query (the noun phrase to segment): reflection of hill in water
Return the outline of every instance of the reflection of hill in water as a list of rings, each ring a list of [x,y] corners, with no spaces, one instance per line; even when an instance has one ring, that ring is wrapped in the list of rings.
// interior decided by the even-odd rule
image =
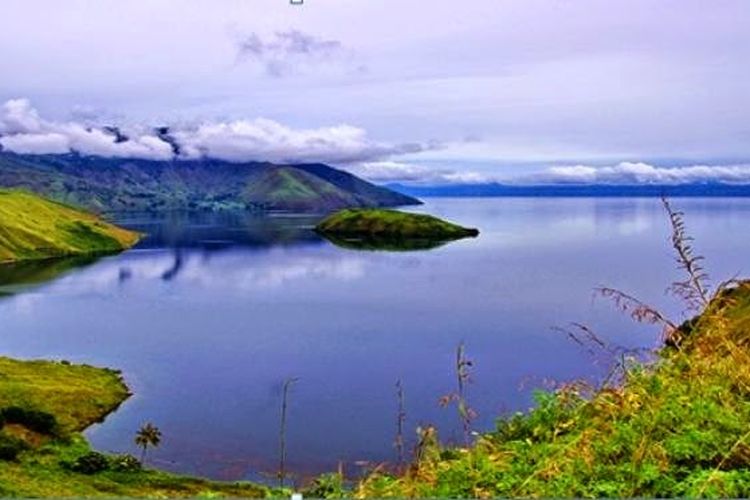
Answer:
[[[72,270],[90,265],[98,260],[99,256],[80,256],[76,257],[29,261],[0,265],[0,297],[11,296],[27,289],[53,280]]]
[[[382,251],[400,252],[429,250],[440,247],[456,240],[435,240],[419,238],[394,238],[372,237],[343,238],[330,235],[323,236],[337,246],[344,248],[355,250]]]
[[[260,249],[281,246],[320,244],[324,241],[312,230],[321,216],[278,214],[265,215],[242,211],[232,212],[173,212],[115,216],[115,223],[148,234],[135,248],[142,249],[171,249],[174,257],[174,264],[163,272],[162,279],[169,282],[179,274],[183,266],[184,256],[183,250],[197,250],[204,254],[208,254],[230,248],[243,247]],[[34,287],[54,280],[71,270],[88,266],[99,260],[99,256],[89,256],[24,262],[0,265],[0,298],[11,296]],[[120,272],[120,281],[127,281],[131,272],[124,266]]]
[[[172,212],[165,214],[143,214],[136,216],[128,214],[124,217],[114,219],[121,225],[146,233],[147,237],[137,246],[141,249],[168,248],[193,248],[211,251],[234,246],[263,247],[321,243],[321,239],[312,229],[321,216],[277,214],[267,215],[245,212],[200,212],[194,213]]]

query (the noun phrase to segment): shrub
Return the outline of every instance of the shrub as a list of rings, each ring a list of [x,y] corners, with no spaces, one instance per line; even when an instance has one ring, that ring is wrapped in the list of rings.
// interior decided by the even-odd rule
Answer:
[[[19,424],[24,426],[30,430],[43,434],[50,435],[55,435],[58,428],[57,421],[54,415],[39,410],[29,409],[17,406],[10,406],[0,410],[0,417],[6,423]]]
[[[110,463],[107,457],[99,452],[92,451],[77,458],[70,466],[70,470],[84,474],[94,474],[108,470],[110,467]]]
[[[9,461],[15,460],[21,452],[29,448],[28,444],[26,442],[19,438],[2,433],[0,433],[0,460]]]
[[[308,488],[304,492],[304,496],[312,498],[330,499],[345,498],[351,494],[345,488],[343,475],[339,473],[324,474],[316,478]]]
[[[142,470],[142,464],[137,458],[129,454],[124,454],[122,455],[118,455],[110,458],[110,466],[112,470],[120,472],[136,472]]]

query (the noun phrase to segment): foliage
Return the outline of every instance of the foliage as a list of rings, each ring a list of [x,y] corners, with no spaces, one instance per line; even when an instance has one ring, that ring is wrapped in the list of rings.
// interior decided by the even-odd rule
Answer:
[[[23,440],[17,437],[6,434],[8,433],[0,432],[0,460],[7,461],[16,460],[19,454],[29,448],[29,445]]]
[[[79,457],[70,465],[70,469],[76,472],[84,474],[94,474],[108,470],[110,467],[109,459],[104,455],[95,451],[91,451]]]
[[[142,448],[142,453],[141,462],[145,462],[146,453],[148,446],[157,447],[160,445],[162,436],[160,429],[151,423],[145,423],[137,432],[134,441],[136,445]]]
[[[52,435],[56,434],[58,427],[57,420],[52,414],[39,410],[14,406],[10,406],[0,410],[0,413],[5,423],[18,424],[22,425],[28,429],[41,434]]]
[[[110,457],[110,466],[112,470],[122,472],[136,472],[142,470],[142,463],[135,457],[129,454],[121,454]]]
[[[345,485],[343,473],[334,473],[324,474],[315,478],[310,486],[303,491],[303,496],[308,498],[333,499],[348,498],[350,494]]]

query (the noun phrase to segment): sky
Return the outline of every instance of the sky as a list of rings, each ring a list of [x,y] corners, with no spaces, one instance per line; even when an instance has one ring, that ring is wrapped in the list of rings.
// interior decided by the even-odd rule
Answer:
[[[288,0],[0,0],[0,146],[5,150],[28,153],[77,151],[83,154],[164,159],[208,156],[232,161],[327,162],[379,182],[444,183],[505,182],[750,182],[750,2],[743,0],[306,0],[303,5],[291,5]]]

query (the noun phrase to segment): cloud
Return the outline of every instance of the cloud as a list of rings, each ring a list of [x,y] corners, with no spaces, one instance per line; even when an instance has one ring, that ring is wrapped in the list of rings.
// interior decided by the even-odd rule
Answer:
[[[6,102],[0,109],[0,145],[3,150],[23,154],[61,154],[75,151],[82,154],[107,157],[118,157],[156,159],[172,159],[172,147],[157,137],[144,133],[139,134],[135,131],[126,141],[122,141],[107,128],[91,128],[75,122],[55,122],[43,120],[27,99],[14,99]]]
[[[152,128],[141,126],[120,127],[111,125],[101,126],[85,125],[76,121],[60,122],[44,120],[25,98],[6,101],[0,109],[0,146],[2,150],[23,154],[57,154],[73,152],[93,156],[148,159],[159,160],[212,158],[234,162],[255,161],[268,161],[282,163],[322,162],[340,164],[380,160],[396,155],[419,152],[436,146],[413,143],[390,144],[371,140],[364,129],[345,124],[309,129],[295,129],[269,119],[239,120],[224,122],[207,122],[202,124]]]
[[[353,67],[350,51],[346,50],[341,42],[334,40],[329,40],[296,30],[278,31],[266,40],[256,33],[252,33],[243,37],[237,41],[237,58],[240,62],[251,61],[261,64],[266,74],[273,77],[283,77],[297,73],[314,65],[318,66],[322,64],[342,64]],[[355,69],[361,70],[362,66]]]
[[[470,171],[461,171],[444,168],[438,168],[394,161],[380,161],[376,162],[366,162],[352,165],[346,168],[352,173],[374,182],[400,182],[412,184],[464,184],[485,183],[495,181],[496,177],[485,173]]]
[[[348,125],[342,125],[310,129],[294,129],[272,120],[264,119],[256,119],[251,121],[241,120],[225,123],[209,123],[201,125],[194,129],[176,131],[172,134],[182,146],[185,156],[190,157],[206,156],[231,161],[240,161],[252,159],[286,163],[314,162],[343,163],[362,162],[402,154],[419,152],[428,147],[416,143],[388,144],[373,141],[368,138],[365,130]]]
[[[746,184],[750,183],[750,164],[731,165],[721,166],[697,165],[677,167],[660,167],[638,162],[623,162],[613,166],[598,167],[582,165],[552,167],[543,172],[520,179],[521,182],[531,184],[595,184],[628,185],[650,184],[659,185],[671,185],[705,183]]]

